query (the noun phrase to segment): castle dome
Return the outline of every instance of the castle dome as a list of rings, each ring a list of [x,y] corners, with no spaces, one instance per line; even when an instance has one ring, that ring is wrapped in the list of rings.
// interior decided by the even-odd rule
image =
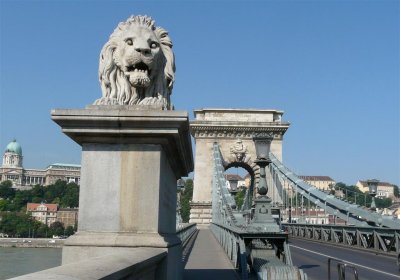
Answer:
[[[6,147],[5,152],[9,152],[18,154],[18,155],[22,156],[22,148],[20,144],[14,139],[14,140],[9,143]]]

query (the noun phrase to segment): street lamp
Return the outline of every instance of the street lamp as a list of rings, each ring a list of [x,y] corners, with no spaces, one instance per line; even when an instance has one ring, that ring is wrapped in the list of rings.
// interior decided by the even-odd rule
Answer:
[[[178,229],[181,223],[182,223],[182,219],[180,211],[181,209],[180,201],[181,195],[183,192],[185,188],[185,181],[182,179],[178,179],[177,182],[177,197],[176,214],[176,226]]]
[[[254,162],[260,167],[260,179],[258,188],[258,192],[261,196],[265,196],[268,192],[268,185],[267,187],[265,168],[267,166],[272,162],[269,158],[269,154],[271,142],[272,142],[273,138],[272,134],[262,133],[258,133],[260,134],[256,134],[253,138],[254,144],[255,142],[256,154],[257,158]]]
[[[374,179],[369,179],[371,180],[367,180],[367,182],[369,189],[369,193],[372,198],[372,200],[370,209],[374,211],[376,210],[375,197],[377,194],[377,189],[379,181],[380,180]]]
[[[177,192],[183,192],[185,189],[185,181],[182,179],[178,179],[177,182]]]
[[[253,136],[253,140],[255,144],[256,154],[257,158],[254,162],[260,167],[260,177],[259,181],[258,192],[259,196],[254,200],[255,204],[255,209],[254,218],[252,222],[253,226],[258,230],[262,230],[264,232],[279,232],[279,225],[275,221],[272,216],[271,211],[271,198],[267,196],[268,190],[265,167],[269,165],[271,161],[269,157],[270,147],[273,137],[273,133],[260,133]]]

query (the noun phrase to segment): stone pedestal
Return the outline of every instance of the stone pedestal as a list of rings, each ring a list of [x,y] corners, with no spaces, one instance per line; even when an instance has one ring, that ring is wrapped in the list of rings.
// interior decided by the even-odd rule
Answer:
[[[61,126],[62,131],[82,147],[82,160],[78,232],[66,240],[63,250],[62,263],[66,264],[111,253],[123,253],[127,250],[137,247],[163,248],[169,252],[160,275],[163,279],[179,279],[181,274],[181,243],[176,234],[176,181],[193,170],[193,162],[188,117],[186,112],[150,110],[135,110],[135,107],[119,106],[90,106],[86,109],[78,110],[52,110],[52,119]]]

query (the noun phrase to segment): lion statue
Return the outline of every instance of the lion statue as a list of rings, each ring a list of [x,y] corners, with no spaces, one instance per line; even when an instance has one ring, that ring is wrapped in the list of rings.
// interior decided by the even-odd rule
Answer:
[[[100,55],[99,72],[99,76],[102,92],[102,97],[94,102],[94,105],[153,105],[164,110],[172,110],[173,107],[170,101],[175,74],[175,62],[174,55],[172,51],[172,42],[167,31],[160,27],[156,27],[153,19],[147,16],[132,16],[125,22],[120,23],[111,35],[108,42],[103,47]]]

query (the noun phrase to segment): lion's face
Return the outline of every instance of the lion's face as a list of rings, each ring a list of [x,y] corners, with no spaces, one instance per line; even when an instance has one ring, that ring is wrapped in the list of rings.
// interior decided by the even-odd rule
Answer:
[[[157,68],[158,61],[162,55],[160,47],[160,43],[155,33],[151,29],[146,26],[143,26],[135,24],[131,25],[113,38],[116,44],[116,48],[114,54],[114,59],[117,65],[129,80],[129,81],[133,87],[148,87],[150,84],[152,79],[156,74],[155,72]]]

